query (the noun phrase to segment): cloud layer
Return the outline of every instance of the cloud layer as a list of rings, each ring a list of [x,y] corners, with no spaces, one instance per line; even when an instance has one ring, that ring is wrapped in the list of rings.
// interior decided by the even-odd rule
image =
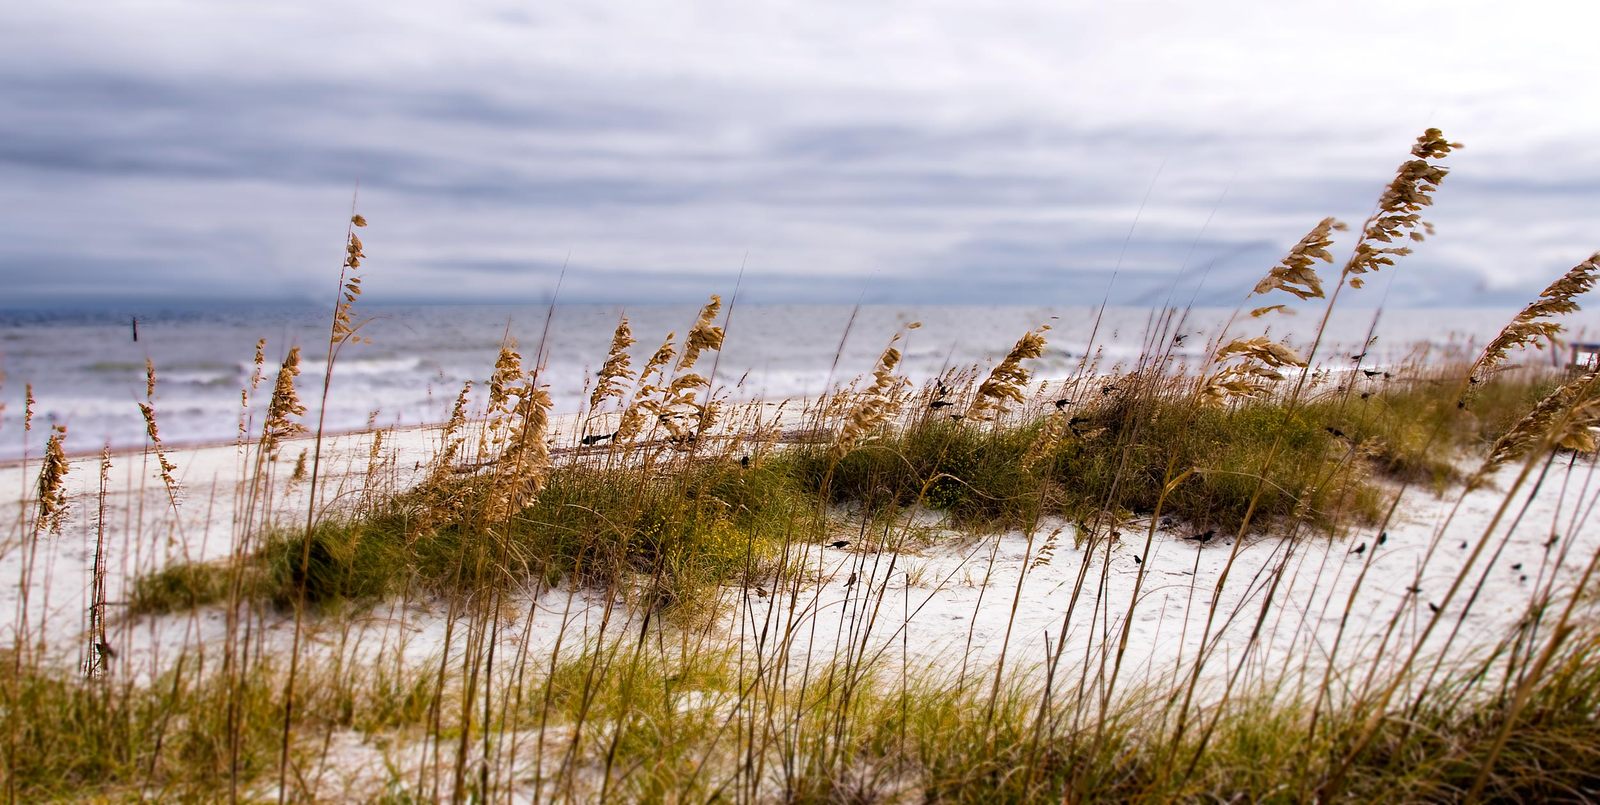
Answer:
[[[1360,222],[1418,131],[1433,124],[1465,143],[1433,213],[1440,235],[1395,274],[1389,303],[1454,304],[1518,300],[1600,245],[1600,91],[1591,78],[1589,32],[1600,28],[1595,5],[1470,3],[1171,3],[673,2],[544,5],[496,0],[234,4],[170,1],[10,4],[0,19],[0,276],[6,305],[308,298],[327,292],[352,188],[360,180],[374,298],[400,301],[539,300],[566,266],[563,298],[587,301],[679,301],[730,288],[743,265],[745,293],[764,301],[1073,302],[1100,298],[1110,283],[1119,302],[1159,301],[1172,293],[1228,304],[1323,214]]]

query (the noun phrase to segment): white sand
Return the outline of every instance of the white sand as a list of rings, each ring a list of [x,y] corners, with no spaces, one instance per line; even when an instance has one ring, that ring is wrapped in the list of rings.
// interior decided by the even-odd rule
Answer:
[[[1118,682],[1120,688],[1158,682],[1201,649],[1215,595],[1215,620],[1209,632],[1215,656],[1204,670],[1208,686],[1225,679],[1249,646],[1269,590],[1277,582],[1241,684],[1282,677],[1285,671],[1316,673],[1335,644],[1342,646],[1334,667],[1353,674],[1371,660],[1409,647],[1471,552],[1459,545],[1489,541],[1465,588],[1449,604],[1424,653],[1437,653],[1464,612],[1461,635],[1450,648],[1455,658],[1483,652],[1512,631],[1539,592],[1566,587],[1600,547],[1600,531],[1588,519],[1596,497],[1592,463],[1580,462],[1569,472],[1563,459],[1533,496],[1519,493],[1497,530],[1485,532],[1505,493],[1493,488],[1469,494],[1419,581],[1420,595],[1408,594],[1430,543],[1460,491],[1436,499],[1424,490],[1409,490],[1381,548],[1372,532],[1338,539],[1312,534],[1298,540],[1248,537],[1221,591],[1216,586],[1235,546],[1227,534],[1202,547],[1168,530],[1156,533],[1147,548],[1143,529],[1130,529],[1119,544],[1090,556],[1073,546],[1073,526],[1050,521],[1030,540],[1019,532],[981,538],[943,529],[935,516],[922,512],[910,523],[923,545],[903,556],[810,546],[807,560],[822,582],[804,587],[793,601],[799,619],[789,619],[790,600],[731,588],[723,594],[725,626],[754,648],[763,623],[771,623],[766,651],[789,621],[795,648],[789,659],[821,661],[848,650],[894,668],[982,671],[1004,656],[1008,669],[1032,669],[1036,679],[1072,605],[1058,687],[1109,676],[1122,628],[1138,587]],[[186,646],[216,644],[225,632],[223,612],[211,607],[189,614],[130,620],[118,614],[122,582],[181,558],[206,559],[228,555],[236,538],[237,492],[248,472],[241,449],[218,445],[175,451],[184,496],[175,519],[151,457],[113,456],[106,507],[111,644],[120,649],[117,662],[140,674],[162,666]],[[28,610],[33,630],[43,630],[48,657],[68,666],[83,654],[94,541],[98,458],[75,459],[69,476],[73,514],[63,534],[41,539]],[[612,637],[632,622],[627,606],[587,591],[558,590],[512,598],[501,626],[504,643],[514,648],[527,626],[529,656],[545,659],[560,637],[570,647],[595,636],[603,619]],[[343,635],[362,652],[427,662],[443,647],[448,605],[439,601],[389,601],[356,615],[346,636],[332,618],[318,624],[312,645],[336,646]],[[323,498],[336,508],[357,502],[368,471],[369,434],[350,434],[325,443]],[[385,433],[386,472],[398,487],[410,482],[437,447],[438,431],[416,429]],[[294,459],[309,441],[288,442],[275,471],[279,491],[270,509],[286,524],[304,518],[306,484],[288,482]],[[15,583],[0,591],[0,645],[11,645],[22,596]],[[20,525],[12,527],[0,568],[6,578],[21,579]],[[21,491],[37,467],[0,466],[0,488]],[[269,627],[268,644],[287,643],[293,622],[281,618]],[[1048,535],[1059,528],[1056,550],[1048,565],[1032,566]],[[1469,611],[1465,601],[1482,574],[1483,589]],[[1287,550],[1293,550],[1281,579],[1272,573]],[[1514,469],[1496,479],[1503,490],[1515,477]],[[1398,627],[1384,644],[1384,635],[1396,613]],[[1546,551],[1552,532],[1562,537]]]

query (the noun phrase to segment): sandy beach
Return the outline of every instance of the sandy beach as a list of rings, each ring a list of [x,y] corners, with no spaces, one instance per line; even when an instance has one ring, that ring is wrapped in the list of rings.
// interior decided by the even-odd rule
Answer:
[[[1482,585],[1468,608],[1464,590],[1451,605],[1452,659],[1463,660],[1495,648],[1480,638],[1509,634],[1539,597],[1567,589],[1600,544],[1600,530],[1589,520],[1596,498],[1592,462],[1560,463],[1532,495],[1519,492],[1496,528],[1488,529],[1520,467],[1502,470],[1492,486],[1466,494],[1447,528],[1440,529],[1461,493],[1409,488],[1384,534],[1360,532],[1341,538],[1306,532],[1288,540],[1270,532],[1219,536],[1202,545],[1180,524],[1137,525],[1091,554],[1074,545],[1080,538],[1074,523],[1047,517],[1035,531],[979,534],[956,528],[933,510],[915,510],[894,528],[906,547],[902,554],[798,545],[796,560],[813,569],[812,581],[784,596],[747,586],[725,588],[720,597],[719,627],[757,650],[761,632],[790,634],[789,657],[825,662],[846,644],[886,665],[980,673],[1003,659],[1007,668],[1041,674],[1066,620],[1063,667],[1109,676],[1097,662],[1120,654],[1119,685],[1135,687],[1163,679],[1204,649],[1226,658],[1257,642],[1242,679],[1252,684],[1276,681],[1285,667],[1316,673],[1337,643],[1342,666],[1382,660],[1410,642],[1479,542],[1487,545],[1471,576]],[[185,647],[202,649],[221,640],[226,620],[217,608],[156,617],[119,616],[124,582],[176,562],[227,558],[237,541],[247,453],[234,445],[172,450],[182,495],[174,508],[152,457],[131,452],[111,457],[106,495],[109,637],[125,667],[153,674]],[[99,458],[75,458],[69,477],[72,514],[63,533],[41,539],[28,621],[44,628],[49,654],[64,669],[82,661],[96,530]],[[440,445],[436,427],[383,431],[381,453],[371,456],[371,433],[342,434],[326,441],[321,495],[327,517],[358,501],[375,462],[391,489],[405,489],[429,463]],[[604,618],[613,637],[639,614],[627,603],[587,589],[557,588],[534,599],[530,588],[508,602],[507,645],[529,639],[529,653],[548,652],[559,639],[594,640]],[[443,650],[447,603],[425,599],[378,602],[330,623],[325,632],[381,656],[397,650],[410,662],[429,663]],[[309,485],[292,479],[293,460],[311,441],[286,442],[274,474],[273,520],[291,528],[302,522]],[[10,642],[23,594],[14,584],[0,592],[0,639]],[[14,463],[0,469],[0,488],[21,489],[33,470]],[[0,557],[0,573],[19,579],[23,554],[14,547]],[[285,642],[293,619],[282,614],[268,625],[267,642]],[[1435,630],[1423,651],[1441,651],[1451,630]],[[1220,677],[1238,673],[1228,662],[1207,663],[1205,672]],[[571,441],[571,418],[559,421],[553,439]],[[837,511],[839,535],[850,536],[850,511]],[[1274,574],[1288,551],[1287,574]]]

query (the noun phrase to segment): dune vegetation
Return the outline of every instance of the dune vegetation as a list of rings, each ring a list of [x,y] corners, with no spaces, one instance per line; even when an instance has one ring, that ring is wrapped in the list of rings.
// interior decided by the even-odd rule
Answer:
[[[1267,322],[1294,307],[1321,318],[1433,233],[1422,217],[1457,145],[1432,128],[1420,137],[1359,228],[1325,218],[1270,269],[1196,363],[1175,354],[1183,308],[1156,312],[1138,360],[1107,368],[1090,352],[1070,377],[1039,378],[1029,365],[1049,347],[1048,326],[1025,333],[993,366],[958,367],[918,387],[898,374],[900,333],[859,379],[816,398],[777,405],[732,402],[714,380],[728,312],[714,295],[681,340],[671,333],[636,368],[629,320],[621,319],[583,410],[559,426],[541,379],[545,345],[504,345],[486,385],[461,389],[452,418],[429,431],[430,450],[401,481],[382,430],[365,435],[370,467],[349,495],[324,493],[330,438],[301,394],[298,348],[273,372],[259,346],[246,396],[268,394],[263,422],[240,419],[240,483],[226,556],[177,560],[122,581],[123,600],[107,600],[105,476],[98,501],[65,496],[66,430],[56,431],[2,549],[20,570],[21,604],[4,651],[2,784],[10,802],[81,798],[763,801],[1364,800],[1595,799],[1600,791],[1600,636],[1593,555],[1565,549],[1589,524],[1600,374],[1517,363],[1524,349],[1550,343],[1600,273],[1599,254],[1577,263],[1470,359],[1374,365],[1315,339],[1296,346],[1272,338]],[[1394,612],[1361,613],[1389,626],[1381,662],[1335,641],[1263,677],[1247,672],[1260,642],[1201,650],[1149,675],[1122,667],[1137,602],[1096,597],[1114,556],[1132,556],[1138,593],[1152,542],[1190,541],[1222,563],[1216,587],[1187,601],[1206,626],[1240,618],[1262,630],[1295,551],[1274,552],[1257,610],[1221,611],[1236,558],[1254,545],[1338,544],[1362,580],[1410,495],[1460,501],[1488,494],[1501,501],[1484,522],[1439,521],[1432,546],[1460,541],[1464,564],[1446,586],[1397,592]],[[979,557],[1004,534],[1026,535],[1021,567],[1081,566],[1058,632],[1045,635],[1042,663],[914,665],[875,629],[908,623],[916,557],[954,547]],[[1565,541],[1529,585],[1515,630],[1457,636],[1520,502],[1559,475],[1573,483]],[[98,506],[95,558],[77,668],[59,662],[27,600],[68,506]],[[361,335],[362,216],[352,217],[321,387]],[[443,613],[424,661],[363,625],[393,602],[423,602]],[[144,411],[150,459],[169,507],[180,507],[175,455],[160,440],[152,365]],[[141,623],[191,623],[177,651],[135,652]],[[1019,615],[1022,580],[974,605]],[[1466,659],[1434,650],[1443,634],[1481,649]],[[1080,654],[1067,645],[1085,618],[1100,636]],[[276,502],[295,493],[305,505],[286,516]],[[553,644],[529,637],[554,618]],[[224,624],[202,639],[202,614]],[[844,559],[848,581],[822,572]],[[842,588],[844,609],[819,603]]]

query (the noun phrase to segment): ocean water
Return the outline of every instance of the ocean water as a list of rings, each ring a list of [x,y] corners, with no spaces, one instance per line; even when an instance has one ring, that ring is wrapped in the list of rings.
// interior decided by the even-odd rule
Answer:
[[[144,399],[146,358],[157,367],[156,405],[163,439],[172,445],[233,439],[241,416],[240,389],[248,383],[256,339],[267,338],[267,376],[254,396],[256,422],[277,365],[291,344],[304,348],[300,388],[312,425],[318,412],[328,327],[325,308],[260,307],[139,314],[139,342],[131,340],[129,314],[121,312],[0,312],[0,403],[0,461],[39,453],[49,424],[68,425],[71,453],[140,446],[146,437],[137,404]],[[732,309],[724,351],[702,357],[702,374],[715,365],[715,383],[736,399],[811,396],[869,371],[892,335],[910,320],[924,324],[904,339],[903,374],[919,382],[954,367],[992,363],[1032,326],[1051,324],[1049,352],[1033,365],[1039,377],[1066,377],[1093,351],[1101,370],[1128,364],[1140,355],[1160,312],[1147,308],[1107,308],[1091,344],[1097,308],[1086,306],[743,306]],[[340,354],[327,396],[326,422],[331,429],[441,422],[464,381],[487,379],[503,338],[515,340],[529,362],[542,341],[546,358],[543,373],[560,412],[576,411],[595,368],[604,360],[621,307],[569,305],[557,309],[547,328],[545,306],[367,306],[359,312],[371,318],[362,331],[373,343],[347,346]],[[1333,317],[1321,355],[1331,365],[1348,366],[1348,356],[1376,333],[1365,363],[1384,366],[1425,351],[1431,360],[1475,347],[1494,335],[1515,311],[1495,309],[1382,311],[1351,308]],[[645,306],[626,309],[637,343],[632,350],[637,368],[670,330],[682,335],[697,315],[696,306]],[[1194,362],[1235,313],[1230,309],[1194,309],[1160,338],[1185,335],[1175,353]],[[1233,320],[1231,335],[1256,335],[1266,328],[1304,348],[1317,326],[1313,311],[1295,316]],[[24,436],[22,417],[25,384],[32,384],[36,405],[33,432]],[[1577,334],[1600,332],[1600,318],[1584,313],[1570,322]]]

